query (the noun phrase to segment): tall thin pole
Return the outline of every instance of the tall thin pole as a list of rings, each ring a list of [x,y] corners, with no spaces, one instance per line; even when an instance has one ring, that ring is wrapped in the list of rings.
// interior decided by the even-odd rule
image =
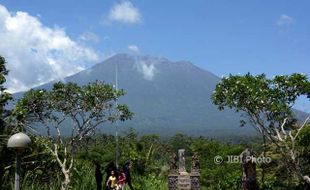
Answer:
[[[118,125],[117,121],[119,120],[116,120],[116,127],[115,125],[116,129],[115,136],[116,143],[115,156],[116,166],[118,169],[118,161],[119,157],[118,159],[119,149],[118,134]],[[118,89],[118,65],[116,62],[115,69],[115,88],[117,92]],[[116,107],[118,106],[118,102],[116,98]],[[117,113],[118,115],[118,112]]]
[[[21,169],[21,156],[19,152],[17,150],[16,157],[16,164],[15,179],[15,190],[20,190],[20,175],[21,171],[20,173]]]

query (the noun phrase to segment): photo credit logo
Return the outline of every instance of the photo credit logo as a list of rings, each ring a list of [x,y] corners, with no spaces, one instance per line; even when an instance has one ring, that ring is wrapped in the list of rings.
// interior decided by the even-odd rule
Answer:
[[[218,155],[214,157],[214,162],[215,164],[219,164],[223,163],[224,160],[223,159],[221,156]]]
[[[228,156],[223,158],[222,156],[218,155],[214,157],[214,162],[215,164],[228,163],[242,163],[242,160],[240,156],[238,155],[228,155]],[[268,164],[272,162],[272,159],[269,157],[259,156],[261,157],[247,156],[245,159],[246,162],[250,162],[258,164]],[[225,160],[223,159],[226,158]]]

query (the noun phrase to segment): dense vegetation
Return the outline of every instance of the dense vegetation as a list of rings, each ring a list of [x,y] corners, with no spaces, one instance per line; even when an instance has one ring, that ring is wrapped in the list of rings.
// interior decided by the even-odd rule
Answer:
[[[262,134],[254,138],[237,137],[231,141],[224,141],[220,139],[210,139],[203,137],[191,137],[181,133],[169,138],[162,138],[156,135],[147,135],[141,136],[133,129],[117,137],[96,132],[97,125],[108,122],[124,121],[131,118],[132,114],[126,105],[118,105],[114,102],[125,92],[116,90],[110,85],[99,82],[92,83],[83,86],[79,86],[73,83],[56,83],[51,91],[39,90],[31,90],[18,102],[14,108],[9,110],[5,107],[11,99],[10,94],[5,92],[3,85],[8,72],[5,68],[5,61],[1,56],[0,63],[0,138],[0,189],[13,189],[15,164],[13,150],[7,149],[6,144],[8,137],[18,131],[24,131],[30,135],[33,143],[23,154],[22,163],[22,189],[96,189],[95,168],[99,163],[102,173],[110,162],[115,161],[116,155],[120,166],[130,159],[133,164],[132,171],[133,184],[136,190],[154,189],[161,190],[167,189],[167,177],[169,173],[169,157],[180,148],[186,149],[187,170],[190,171],[191,157],[195,152],[200,158],[201,189],[240,189],[242,173],[240,162],[228,162],[228,156],[239,156],[245,148],[249,147],[253,149],[256,157],[264,156],[272,158],[270,163],[260,163],[256,165],[258,183],[261,189],[301,189],[306,187],[307,179],[302,177],[310,175],[310,157],[309,153],[310,141],[310,125],[305,123],[302,129],[290,111],[290,106],[300,94],[310,96],[309,82],[305,76],[296,74],[288,77],[278,77],[273,80],[267,80],[264,75],[258,76],[232,76],[224,80],[218,85],[213,98],[215,103],[222,109],[226,106],[244,111]],[[72,128],[72,135],[63,135],[59,129],[65,126]],[[32,126],[41,127],[47,130],[46,134],[38,134]],[[223,162],[216,163],[214,158],[221,155]]]
[[[167,189],[167,176],[169,172],[168,159],[172,152],[180,148],[185,148],[187,157],[187,170],[190,170],[191,155],[196,151],[200,157],[201,171],[201,181],[202,189],[240,189],[242,176],[240,163],[227,163],[227,156],[232,155],[239,155],[243,151],[245,147],[251,145],[258,157],[262,154],[261,142],[257,139],[251,142],[246,142],[239,144],[233,144],[229,142],[222,142],[201,137],[194,138],[179,134],[167,139],[161,139],[155,135],[139,136],[135,131],[131,130],[119,138],[120,166],[127,160],[131,159],[133,163],[132,173],[134,187],[139,190],[150,189],[154,189],[163,190]],[[99,162],[104,173],[106,165],[115,159],[115,137],[110,135],[98,134],[92,138],[88,139],[79,151],[74,154],[75,160],[75,165],[72,176],[72,189],[96,189],[95,172],[95,163]],[[30,149],[24,154],[23,161],[23,176],[22,186],[26,189],[60,189],[63,176],[55,160],[50,155],[49,151],[45,149],[43,143],[44,139],[36,137],[32,137],[33,143]],[[268,147],[267,156],[271,157],[273,161],[269,164],[257,166],[259,185],[265,189],[301,189],[303,185],[296,176],[292,176],[287,170],[285,163],[277,153],[274,153],[274,147]],[[301,156],[304,158],[305,170],[310,173],[309,158],[309,140],[310,132],[309,127],[303,133],[302,137],[299,142],[299,146],[303,150]],[[4,177],[3,189],[10,189],[13,187],[14,171],[14,160],[12,156],[10,164]],[[224,157],[224,162],[220,164],[214,163],[214,157],[218,155]],[[264,167],[266,173],[264,183],[261,182],[262,167]]]

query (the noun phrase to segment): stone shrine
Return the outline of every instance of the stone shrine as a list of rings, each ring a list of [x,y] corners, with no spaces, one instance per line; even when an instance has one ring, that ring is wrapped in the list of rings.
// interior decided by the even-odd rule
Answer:
[[[199,177],[200,179],[199,168],[199,162],[198,155],[195,153],[192,157],[191,173],[186,172],[185,157],[185,150],[183,149],[179,149],[178,154],[178,158],[174,152],[171,158],[170,156],[169,164],[170,168],[170,173],[168,177],[168,189],[171,190],[199,190],[200,188]]]

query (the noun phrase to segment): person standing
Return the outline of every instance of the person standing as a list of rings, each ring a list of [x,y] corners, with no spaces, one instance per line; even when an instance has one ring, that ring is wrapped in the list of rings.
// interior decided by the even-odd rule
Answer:
[[[125,186],[126,179],[126,175],[123,170],[124,169],[121,169],[119,174],[118,177],[118,190],[124,190]]]
[[[100,165],[97,161],[95,164],[96,169],[95,167],[95,175],[97,187],[97,190],[102,190],[102,184],[103,178],[103,174],[102,174]]]
[[[117,186],[117,179],[115,175],[115,171],[113,171],[112,170],[111,175],[108,179],[107,183],[106,181],[106,186],[109,187],[109,190],[116,190]]]
[[[129,161],[127,161],[123,167],[123,170],[125,174],[126,178],[125,182],[127,183],[131,190],[135,190],[134,189],[131,182],[131,174],[130,176],[131,162]]]

